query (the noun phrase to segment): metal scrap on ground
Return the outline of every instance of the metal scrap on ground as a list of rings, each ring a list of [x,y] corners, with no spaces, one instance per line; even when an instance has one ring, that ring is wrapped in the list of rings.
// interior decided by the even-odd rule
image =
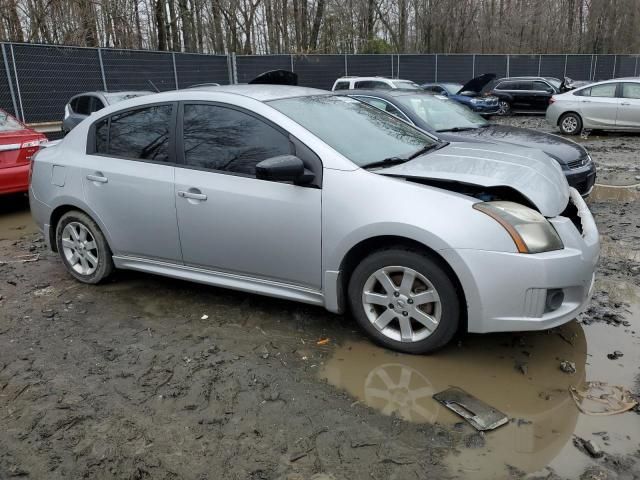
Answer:
[[[475,428],[481,431],[492,430],[509,422],[509,418],[503,413],[480,400],[463,390],[457,387],[452,387],[448,389],[433,395],[433,398],[463,418]]]

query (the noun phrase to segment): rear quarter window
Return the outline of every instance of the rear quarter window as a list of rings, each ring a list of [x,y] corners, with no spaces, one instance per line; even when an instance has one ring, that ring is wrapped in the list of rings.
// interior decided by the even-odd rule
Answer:
[[[349,82],[345,81],[340,81],[339,83],[338,81],[334,87],[334,90],[345,90],[349,89]]]

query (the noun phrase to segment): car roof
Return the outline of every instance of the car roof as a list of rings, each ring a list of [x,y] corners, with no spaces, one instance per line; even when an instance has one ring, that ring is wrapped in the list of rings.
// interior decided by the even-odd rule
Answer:
[[[435,95],[431,92],[413,89],[395,89],[391,90],[377,89],[353,89],[349,90],[340,90],[333,93],[340,95],[369,95],[383,98],[388,97],[394,98],[409,95],[424,95],[433,96]]]
[[[305,96],[331,94],[330,91],[313,88],[305,87],[282,85],[256,84],[240,84],[236,85],[208,86],[190,88],[189,91],[221,92],[235,94],[249,97],[262,102],[279,99]]]
[[[125,90],[123,91],[113,91],[105,92],[103,91],[99,92],[95,92],[103,95],[106,99],[117,96],[130,95],[146,95],[156,93],[152,91],[146,90]]]

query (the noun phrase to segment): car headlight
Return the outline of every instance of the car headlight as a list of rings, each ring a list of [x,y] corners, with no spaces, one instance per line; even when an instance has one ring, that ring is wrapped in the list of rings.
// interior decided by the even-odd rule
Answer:
[[[475,104],[479,103],[480,100],[476,98],[473,98],[469,101],[473,104]]]
[[[473,208],[487,214],[501,224],[510,235],[520,253],[538,253],[563,249],[563,244],[556,231],[544,216],[532,209],[514,202],[506,201],[493,201],[473,204]]]

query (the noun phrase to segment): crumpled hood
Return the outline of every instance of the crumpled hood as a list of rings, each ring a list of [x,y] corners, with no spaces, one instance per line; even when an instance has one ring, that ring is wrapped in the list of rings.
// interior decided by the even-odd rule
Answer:
[[[501,125],[491,125],[487,127],[461,131],[455,133],[459,140],[474,142],[493,142],[510,144],[540,149],[558,161],[559,163],[564,164],[575,161],[584,157],[587,152],[583,147],[576,143],[554,134],[541,132],[530,129]],[[443,133],[442,137],[449,140]]]
[[[452,143],[442,148],[405,163],[378,170],[379,174],[405,177],[455,181],[466,184],[487,187],[509,187],[518,191],[532,203],[545,217],[555,217],[565,210],[569,199],[569,187],[559,164],[540,150],[515,146],[480,143]]]

